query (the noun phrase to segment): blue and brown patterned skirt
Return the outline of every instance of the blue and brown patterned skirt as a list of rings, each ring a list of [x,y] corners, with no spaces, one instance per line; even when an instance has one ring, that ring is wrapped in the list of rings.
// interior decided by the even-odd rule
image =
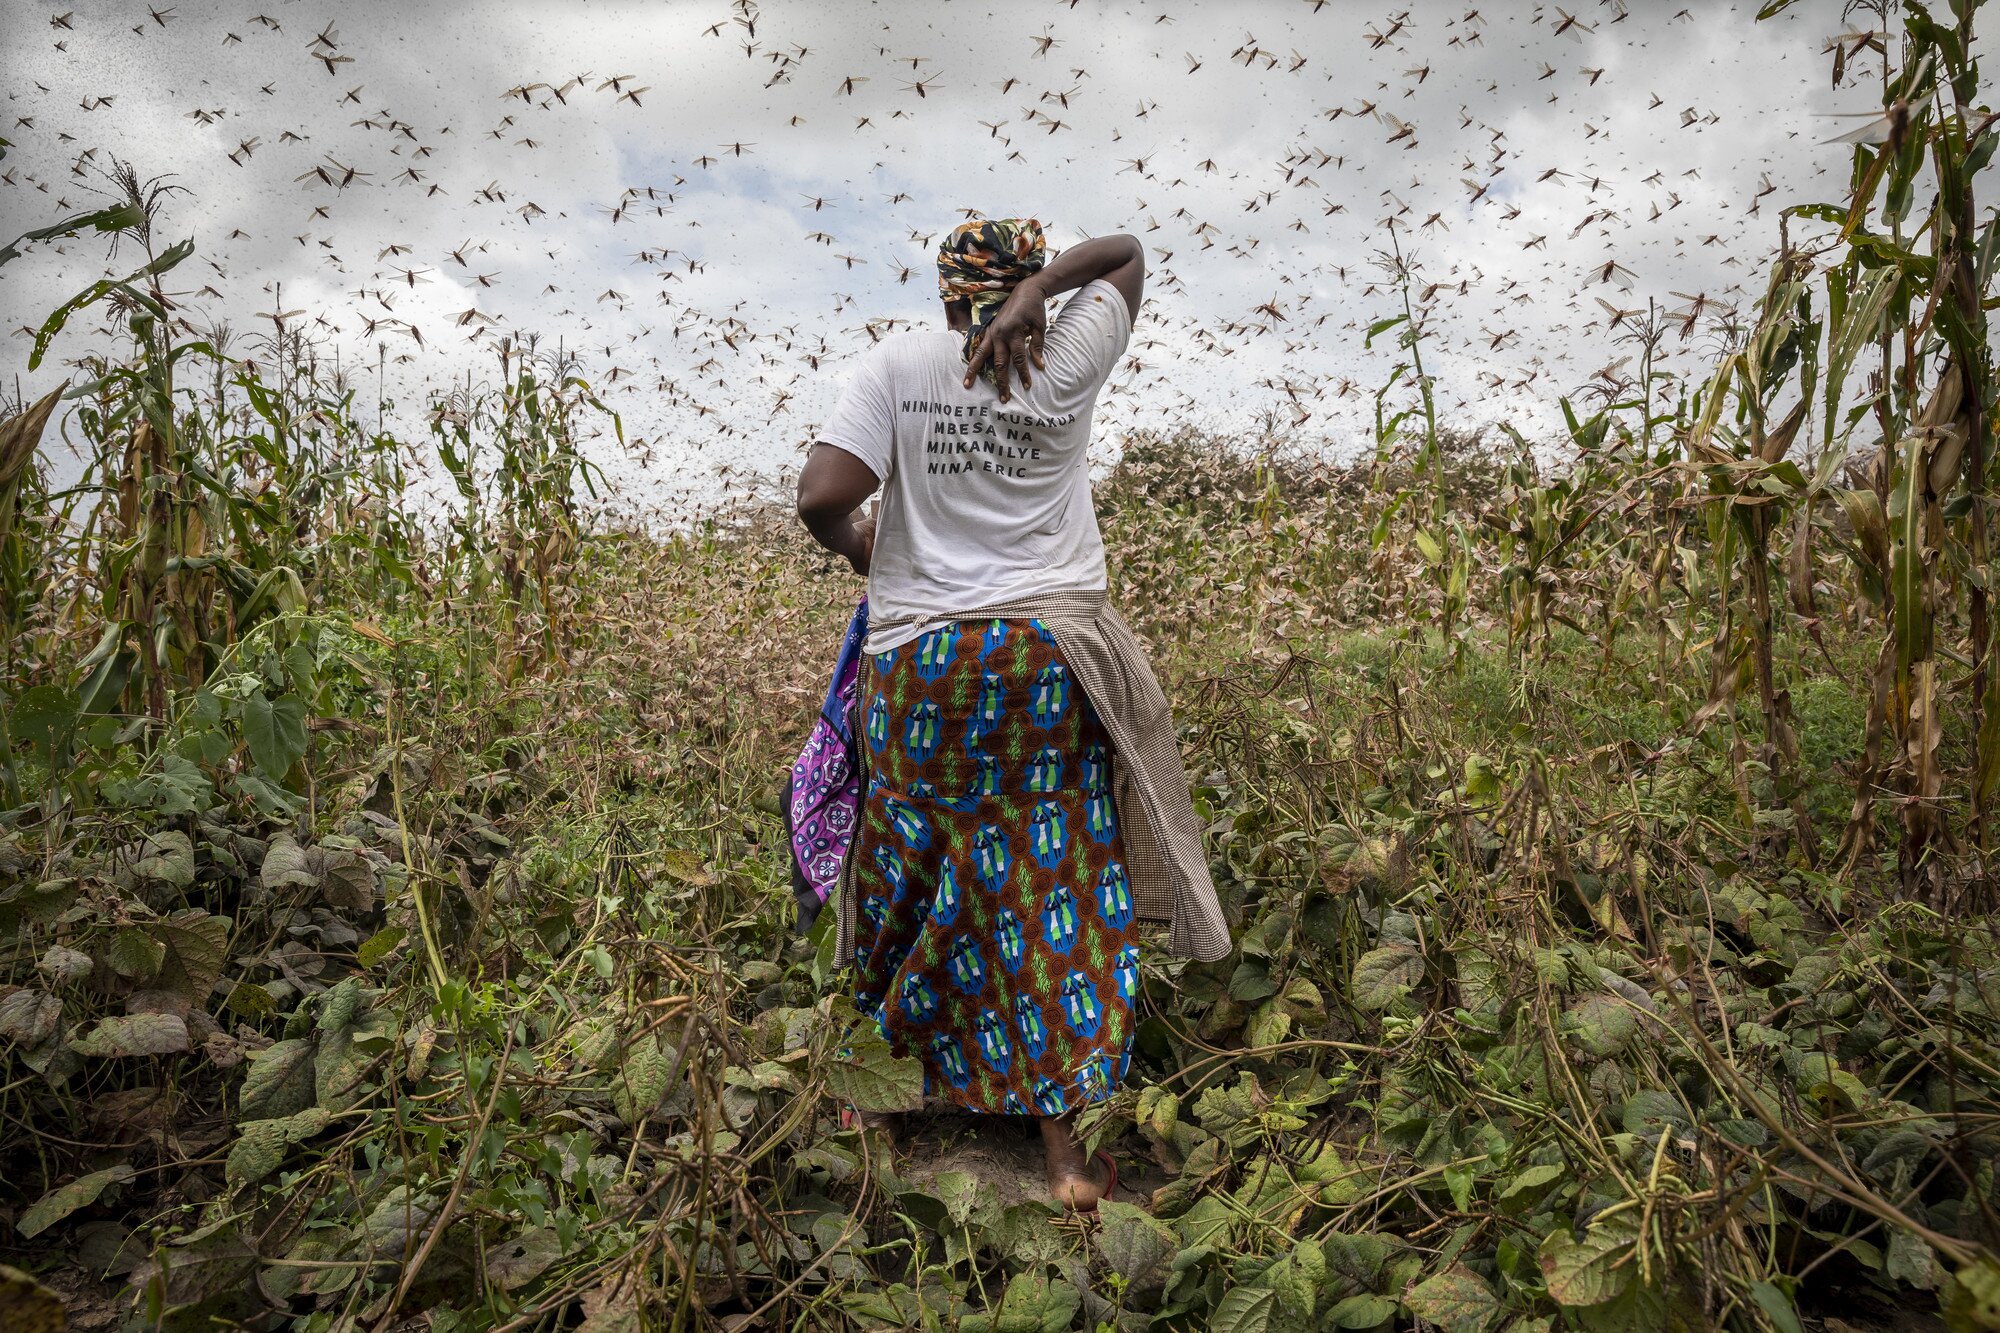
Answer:
[[[1055,1115],[1111,1094],[1129,1063],[1140,969],[1134,906],[1113,809],[1110,738],[1045,626],[1034,619],[958,622],[866,660],[859,695],[869,779],[855,851],[855,1000],[899,1053],[923,1061],[927,1094],[981,1112]]]

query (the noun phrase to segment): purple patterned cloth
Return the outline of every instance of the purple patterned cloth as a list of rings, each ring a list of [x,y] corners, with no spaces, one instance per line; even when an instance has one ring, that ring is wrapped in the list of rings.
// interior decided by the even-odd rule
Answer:
[[[861,798],[858,759],[853,719],[862,643],[868,631],[868,602],[861,598],[844,636],[828,689],[812,729],[789,774],[784,797],[784,814],[793,860],[793,883],[799,911],[798,930],[804,932],[830,897],[857,826]]]

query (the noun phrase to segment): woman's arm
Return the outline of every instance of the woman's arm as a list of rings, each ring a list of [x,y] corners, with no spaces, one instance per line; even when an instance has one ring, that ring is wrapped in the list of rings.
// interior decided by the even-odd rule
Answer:
[[[1127,233],[1094,238],[1063,251],[1052,263],[1020,282],[986,329],[968,362],[964,384],[969,389],[984,363],[993,363],[1000,400],[1010,399],[1009,367],[1019,373],[1023,388],[1031,387],[1030,368],[1043,369],[1041,345],[1047,329],[1046,299],[1103,278],[1118,289],[1135,321],[1143,296],[1144,250],[1137,238]]]
[[[879,481],[868,465],[847,450],[825,443],[816,443],[799,478],[797,506],[799,517],[820,545],[846,559],[857,574],[868,575],[875,530],[874,518],[856,517],[863,502],[878,489]]]

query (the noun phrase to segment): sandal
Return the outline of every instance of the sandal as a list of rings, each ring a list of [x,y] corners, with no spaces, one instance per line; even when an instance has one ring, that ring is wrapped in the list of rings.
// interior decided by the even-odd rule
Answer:
[[[839,1110],[839,1124],[842,1130],[859,1129],[865,1131],[871,1128],[876,1128],[887,1134],[893,1145],[897,1137],[897,1124],[893,1121],[873,1126],[868,1125],[862,1118],[863,1114],[854,1105],[842,1103]]]
[[[1086,1206],[1076,1206],[1069,1210],[1079,1213],[1096,1213],[1100,1201],[1111,1198],[1117,1186],[1118,1176],[1115,1161],[1106,1150],[1100,1149],[1092,1156],[1091,1161],[1103,1161],[1105,1170],[1105,1182],[1102,1190],[1097,1199]]]

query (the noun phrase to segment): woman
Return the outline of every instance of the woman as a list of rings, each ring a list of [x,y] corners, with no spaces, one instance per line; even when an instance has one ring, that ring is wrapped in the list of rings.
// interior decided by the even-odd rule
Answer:
[[[1130,1061],[1143,919],[1171,920],[1170,950],[1208,960],[1229,952],[1228,930],[1214,895],[1167,708],[1136,641],[1105,599],[1105,556],[1091,501],[1087,448],[1094,401],[1124,351],[1143,292],[1143,249],[1128,234],[1087,240],[1049,263],[1035,219],[968,221],[942,243],[937,262],[947,330],[908,330],[883,339],[860,363],[800,476],[798,512],[817,540],[869,578],[870,630],[858,693],[868,774],[861,829],[848,852],[839,893],[839,957],[853,960],[855,999],[899,1053],[923,1061],[926,1092],[975,1111],[1039,1117],[1052,1194],[1069,1207],[1093,1209],[1112,1182],[1085,1158],[1071,1128],[1076,1110],[1115,1091]],[[1047,299],[1076,291],[1051,322]],[[880,487],[876,520],[856,511]]]

